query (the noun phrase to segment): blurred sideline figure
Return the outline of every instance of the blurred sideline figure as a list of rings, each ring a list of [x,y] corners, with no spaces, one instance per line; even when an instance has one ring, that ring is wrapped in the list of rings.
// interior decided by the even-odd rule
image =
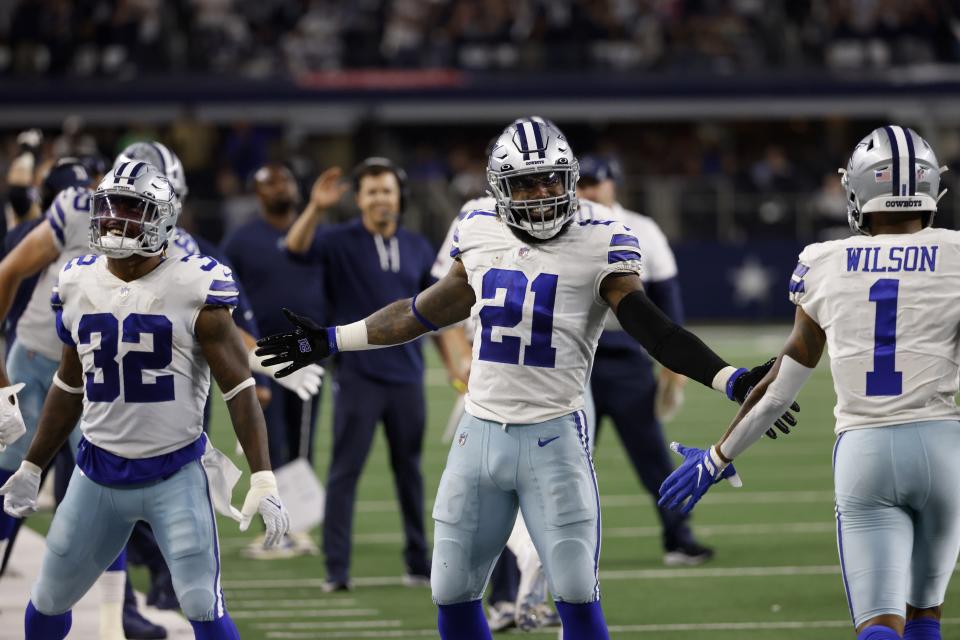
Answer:
[[[605,329],[599,340],[590,382],[596,409],[595,422],[598,434],[604,415],[612,420],[627,455],[644,488],[656,499],[659,487],[674,468],[660,422],[670,420],[682,403],[685,378],[665,368],[661,368],[658,379],[654,377],[653,363],[642,347],[625,332],[612,314],[608,314]],[[682,326],[684,319],[675,258],[665,236],[653,219],[623,208],[617,199],[617,184],[623,179],[619,161],[611,157],[591,155],[581,159],[579,189],[582,197],[609,207],[628,226],[638,239],[643,260],[642,280],[647,296],[674,323]],[[701,564],[713,557],[713,550],[698,543],[693,537],[685,515],[659,507],[658,512],[663,532],[664,563],[669,566]]]
[[[405,566],[404,585],[429,586],[430,568],[423,515],[424,503],[421,457],[426,418],[423,378],[425,369],[419,341],[389,350],[342,354],[337,361],[333,414],[333,449],[331,453],[323,527],[323,547],[327,573],[324,589],[330,591],[348,590],[351,586],[349,575],[356,487],[372,445],[377,423],[383,422],[403,522],[405,542],[403,554]],[[401,225],[407,190],[405,171],[387,158],[371,157],[358,164],[349,178],[361,216],[352,222],[317,229],[321,212],[318,208],[299,218],[287,234],[286,245],[291,256],[318,267],[326,280],[325,290],[330,320],[340,323],[355,322],[393,299],[414,295],[435,282],[429,271],[435,254],[425,238]],[[342,172],[336,167],[325,172],[333,204],[348,187],[337,182]],[[436,343],[448,372],[453,369],[443,336]]]
[[[265,335],[284,327],[284,319],[278,308],[287,307],[306,310],[323,316],[325,312],[323,274],[291,260],[284,250],[284,238],[296,219],[301,198],[295,177],[286,166],[275,162],[259,168],[254,174],[253,185],[260,207],[260,216],[238,228],[223,241],[222,251],[235,271],[235,276],[249,296],[257,327]],[[306,394],[282,380],[271,379],[269,383],[269,401],[264,408],[268,429],[268,441],[272,467],[278,469],[300,457],[313,464],[313,452],[320,397],[317,393],[323,370],[318,367],[312,371],[317,384],[312,394]],[[306,533],[291,533],[273,549],[265,547],[262,535],[242,551],[245,556],[257,559],[271,559],[318,553],[317,546]],[[330,196],[322,186],[324,182],[318,178],[302,216],[316,210],[321,212],[334,203],[339,196]],[[252,356],[251,362],[260,367],[260,360]]]
[[[685,461],[662,485],[660,505],[689,512],[733,460],[759,439],[768,420],[795,399],[827,347],[837,400],[835,409],[837,438],[833,453],[838,545],[844,588],[858,640],[940,640],[942,604],[960,552],[960,494],[957,490],[957,455],[960,450],[960,409],[957,405],[960,310],[960,231],[932,228],[940,193],[940,176],[943,171],[930,144],[911,129],[894,125],[875,129],[856,146],[842,175],[852,237],[806,246],[789,282],[789,298],[797,306],[793,330],[772,370],[752,392],[722,439],[706,451],[673,444]]]

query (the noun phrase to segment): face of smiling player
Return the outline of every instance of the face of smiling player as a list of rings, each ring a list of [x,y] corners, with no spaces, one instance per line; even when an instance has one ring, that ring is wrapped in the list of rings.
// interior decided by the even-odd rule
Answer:
[[[392,236],[395,231],[400,211],[400,186],[396,176],[391,170],[380,173],[364,175],[360,180],[356,198],[357,205],[360,209],[363,223],[368,230],[387,237]]]
[[[516,206],[528,201],[539,201],[558,197],[563,195],[565,190],[564,180],[560,172],[551,171],[546,172],[516,176],[509,178],[509,182],[512,201]],[[540,223],[554,219],[557,214],[557,205],[545,203],[542,207],[525,207],[525,211],[532,222]]]

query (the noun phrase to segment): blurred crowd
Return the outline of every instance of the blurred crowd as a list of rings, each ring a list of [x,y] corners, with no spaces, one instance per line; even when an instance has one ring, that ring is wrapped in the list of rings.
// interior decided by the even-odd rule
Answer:
[[[617,156],[624,171],[620,190],[624,203],[655,218],[672,239],[737,241],[747,238],[795,238],[806,241],[825,238],[846,228],[846,208],[836,169],[844,165],[852,145],[881,122],[841,119],[785,120],[762,122],[671,123],[594,125],[581,122],[560,122],[578,155],[593,153]],[[279,161],[289,166],[305,195],[319,172],[335,164],[347,170],[367,155],[382,155],[395,159],[409,173],[410,201],[403,223],[439,245],[452,218],[467,199],[482,195],[487,190],[484,151],[496,127],[474,124],[381,128],[372,125],[352,134],[305,135],[280,125],[268,126],[237,122],[223,126],[199,120],[188,110],[168,126],[140,125],[104,128],[86,127],[78,118],[67,118],[60,129],[44,131],[47,158],[98,153],[110,158],[132,141],[158,139],[171,147],[182,159],[191,189],[184,224],[214,242],[256,216],[257,205],[252,188],[252,173],[266,162]],[[960,132],[947,129],[924,132],[937,143],[942,163],[952,165],[960,154]],[[334,220],[344,220],[357,214],[351,198],[346,197],[329,213]],[[16,130],[0,131],[0,156],[14,157]],[[953,226],[955,189],[941,203],[939,218],[945,226]],[[946,173],[945,186],[952,188],[952,173]],[[7,171],[0,157],[0,180]],[[0,200],[6,195],[5,185],[0,181]]]
[[[27,75],[131,77],[160,72],[186,74],[218,73],[256,78],[295,76],[309,72],[377,68],[457,68],[471,70],[635,70],[727,73],[781,69],[845,71],[960,60],[957,4],[948,0],[359,0],[348,2],[337,0],[6,0],[0,3],[0,75]]]

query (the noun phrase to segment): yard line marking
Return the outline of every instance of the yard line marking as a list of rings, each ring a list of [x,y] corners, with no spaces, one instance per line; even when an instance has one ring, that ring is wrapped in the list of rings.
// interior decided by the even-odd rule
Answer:
[[[294,617],[313,618],[333,618],[367,616],[375,616],[380,612],[375,609],[333,609],[314,611],[300,610],[296,611],[282,610],[263,609],[261,610],[255,610],[235,611],[231,610],[230,614],[232,618],[241,619],[286,618]]]
[[[750,577],[820,575],[831,575],[840,573],[840,565],[815,565],[811,566],[746,567],[662,569],[628,570],[601,571],[601,579],[606,580],[703,578]]]
[[[814,503],[821,502],[832,503],[834,496],[833,491],[795,491],[791,490],[777,491],[738,491],[731,492],[712,493],[709,499],[698,506],[713,504],[755,504],[786,503]],[[644,492],[633,494],[619,494],[601,495],[601,508],[612,508],[642,506],[652,503],[652,498]],[[366,513],[396,512],[398,506],[396,500],[364,500],[356,502],[356,511]],[[430,502],[434,501],[436,497],[431,497]]]
[[[602,570],[600,576],[602,580],[654,579],[676,579],[699,578],[791,576],[816,575],[831,575],[840,573],[840,565],[813,565],[809,566],[797,566],[701,568],[653,569],[623,570]],[[324,579],[306,578],[308,579],[273,579],[228,581],[224,583],[224,588],[235,590],[261,588],[321,587]],[[402,584],[402,578],[398,576],[382,576],[378,577],[360,577],[352,580],[355,586],[394,586]]]
[[[698,526],[697,531],[704,535],[759,535],[801,533],[834,533],[836,526],[834,520],[819,522],[779,523],[748,523],[705,525]],[[661,537],[662,529],[658,526],[648,526],[644,527],[605,527],[603,534],[604,539],[646,537]],[[403,543],[404,537],[401,532],[356,533],[352,538],[356,544],[382,545]]]
[[[846,628],[852,626],[850,620],[813,620],[807,621],[720,623],[655,624],[641,625],[609,625],[609,631],[616,633],[649,633],[738,630],[743,631],[813,629]],[[326,633],[321,636],[315,634],[291,632],[268,632],[267,638],[306,640],[316,638],[436,638],[436,629],[409,630],[340,632]],[[557,628],[532,630],[530,634],[556,636]],[[952,618],[941,621],[946,624],[960,623],[960,618]]]
[[[365,628],[369,629],[378,628],[398,627],[402,626],[402,621],[398,620],[340,620],[333,622],[320,622],[316,621],[298,622],[271,622],[259,624],[254,624],[254,627],[263,630],[315,630],[357,628]]]
[[[321,608],[348,607],[356,604],[355,599],[281,599],[270,598],[269,602],[271,606],[282,608],[315,607]],[[265,601],[262,599],[242,600],[236,599],[230,599],[230,611],[244,609],[261,609]]]

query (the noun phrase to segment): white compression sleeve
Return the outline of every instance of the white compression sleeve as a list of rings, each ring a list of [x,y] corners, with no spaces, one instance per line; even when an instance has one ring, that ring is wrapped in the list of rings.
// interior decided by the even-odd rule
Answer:
[[[720,452],[727,460],[733,460],[759,439],[790,406],[813,371],[813,369],[803,366],[785,354],[781,360],[780,367],[775,379],[768,387],[764,396],[744,417],[719,447]]]

